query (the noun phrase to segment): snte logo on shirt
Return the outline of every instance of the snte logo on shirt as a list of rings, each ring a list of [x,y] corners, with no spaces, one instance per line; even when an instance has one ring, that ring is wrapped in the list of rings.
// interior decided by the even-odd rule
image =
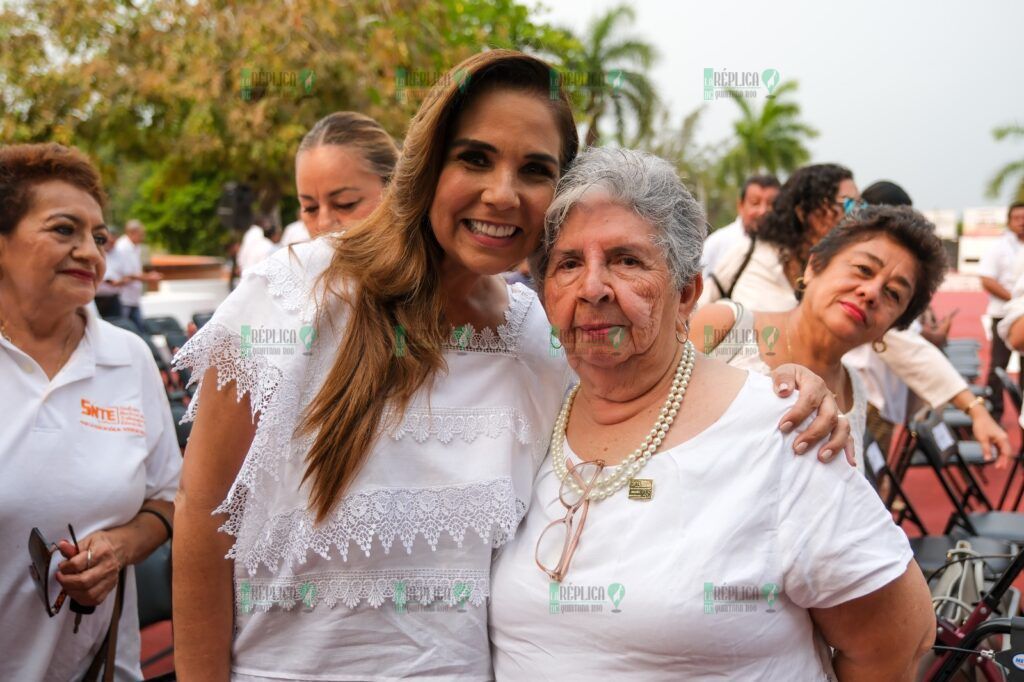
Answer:
[[[125,432],[145,436],[145,420],[142,411],[133,406],[100,406],[83,397],[80,401],[81,409],[80,424],[93,429],[110,432]]]

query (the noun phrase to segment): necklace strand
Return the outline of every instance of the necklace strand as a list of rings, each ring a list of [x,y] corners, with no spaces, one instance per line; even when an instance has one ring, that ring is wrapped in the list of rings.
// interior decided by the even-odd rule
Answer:
[[[64,341],[62,348],[62,355],[59,364],[56,369],[56,373],[60,371],[70,358],[71,353],[69,351],[70,342],[75,333],[76,323],[72,322],[71,327]],[[2,317],[0,317],[0,335],[9,343],[17,346],[7,331],[6,320]],[[77,312],[74,317],[78,317]]]
[[[687,340],[666,401],[653,428],[639,448],[630,453],[614,471],[602,477],[594,483],[588,494],[589,499],[603,499],[612,495],[619,490],[644,467],[659,447],[677,415],[691,376],[696,356],[695,348],[691,341]],[[572,404],[579,388],[578,383],[567,397],[554,426],[552,440],[553,468],[560,481],[565,482],[569,475],[567,461],[564,451],[564,444],[566,440],[566,427]],[[582,494],[582,489],[574,480],[569,483],[573,491]]]

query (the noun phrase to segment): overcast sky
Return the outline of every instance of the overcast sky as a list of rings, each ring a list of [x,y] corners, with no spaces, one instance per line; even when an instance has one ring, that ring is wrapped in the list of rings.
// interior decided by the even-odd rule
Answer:
[[[877,179],[890,179],[904,186],[920,209],[1006,205],[1011,194],[1009,182],[999,200],[985,197],[987,182],[1003,164],[1024,157],[1024,142],[994,142],[992,128],[1015,122],[1024,125],[1024,0],[857,0],[843,4],[818,0],[631,0],[637,16],[632,33],[655,45],[662,55],[652,74],[656,87],[677,120],[703,103],[703,68],[758,72],[775,67],[783,80],[799,80],[797,96],[806,121],[821,132],[809,145],[814,162],[838,162],[850,167],[861,189]],[[582,34],[591,18],[619,4],[621,0],[547,0],[549,7],[537,16]],[[705,143],[727,138],[738,109],[734,101],[710,100],[698,136]]]

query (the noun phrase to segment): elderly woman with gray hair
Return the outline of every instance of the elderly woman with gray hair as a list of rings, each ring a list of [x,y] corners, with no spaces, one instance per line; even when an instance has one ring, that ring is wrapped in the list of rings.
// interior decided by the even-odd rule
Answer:
[[[534,496],[524,526],[496,561],[492,579],[491,632],[496,679],[689,679],[910,680],[919,657],[928,649],[935,630],[929,592],[905,538],[863,478],[843,461],[825,464],[791,454],[792,438],[775,427],[787,404],[773,395],[770,379],[700,356],[689,339],[688,319],[703,286],[699,271],[705,216],[667,162],[642,152],[595,148],[581,155],[560,183],[547,214],[545,249],[532,263],[550,322],[561,330],[567,356],[581,383],[568,395],[554,427],[549,454],[535,481]]]

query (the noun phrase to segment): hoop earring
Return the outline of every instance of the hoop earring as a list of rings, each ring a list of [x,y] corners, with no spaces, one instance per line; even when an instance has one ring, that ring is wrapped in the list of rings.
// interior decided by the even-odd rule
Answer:
[[[796,291],[803,292],[806,288],[806,282],[804,276],[799,276],[796,280]]]
[[[874,340],[871,345],[873,350],[877,353],[884,353],[887,349],[887,345],[884,338]]]
[[[685,345],[689,339],[690,329],[690,322],[688,318],[684,323],[684,338],[680,339],[678,330],[675,331],[675,335],[678,343]]]

